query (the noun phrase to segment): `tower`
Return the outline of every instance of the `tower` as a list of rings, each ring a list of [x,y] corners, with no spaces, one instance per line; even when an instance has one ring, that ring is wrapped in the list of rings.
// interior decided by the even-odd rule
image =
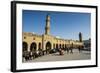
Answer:
[[[45,30],[45,34],[48,35],[50,34],[50,16],[48,14],[46,17],[46,23]]]
[[[82,42],[82,34],[83,33],[79,32],[79,41]]]

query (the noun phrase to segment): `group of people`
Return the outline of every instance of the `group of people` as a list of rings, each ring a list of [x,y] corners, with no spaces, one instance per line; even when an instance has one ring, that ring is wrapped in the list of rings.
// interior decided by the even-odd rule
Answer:
[[[23,51],[23,57],[25,61],[32,60],[34,59],[42,56],[46,54],[44,53],[47,52],[42,50],[42,49],[40,49],[37,51],[32,50],[34,51]],[[59,48],[57,52],[60,54],[58,55],[64,55],[64,51],[68,51],[66,52],[69,53],[73,54],[73,51],[74,47],[71,47],[67,48],[62,48],[64,49],[60,48]],[[80,51],[79,52],[80,54],[82,47],[80,46],[76,48]],[[52,53],[51,52],[51,54],[52,54]]]
[[[23,51],[23,58],[25,61],[32,60],[41,56],[45,54],[43,53],[42,49],[41,49],[37,51]]]
[[[69,53],[73,54],[73,48],[62,48],[64,49],[60,48],[58,52],[59,52],[59,55],[64,55],[64,51],[68,51],[66,52]]]
[[[83,47],[81,46],[77,46],[79,47],[74,48],[76,47],[71,47],[67,48],[59,49],[59,55],[64,55],[64,52],[62,51],[66,51],[67,53],[68,55],[68,53],[73,54],[74,50],[73,52],[74,49],[78,49],[79,53],[81,52]]]

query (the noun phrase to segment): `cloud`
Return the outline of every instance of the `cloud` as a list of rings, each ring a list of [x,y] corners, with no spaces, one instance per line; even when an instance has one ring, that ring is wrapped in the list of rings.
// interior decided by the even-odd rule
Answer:
[[[35,32],[32,32],[32,34],[35,34]]]
[[[60,36],[56,36],[56,38],[62,38]]]

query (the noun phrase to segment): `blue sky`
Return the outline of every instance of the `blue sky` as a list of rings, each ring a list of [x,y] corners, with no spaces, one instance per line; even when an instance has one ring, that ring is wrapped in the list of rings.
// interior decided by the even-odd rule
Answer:
[[[90,18],[91,20],[91,14],[89,13],[84,13],[68,12],[58,12],[42,11],[27,10],[23,10],[22,23],[23,21],[23,32],[33,32],[37,34],[40,34],[41,35],[45,33],[46,17],[47,14],[49,13],[51,19],[50,22],[50,34],[54,36],[58,36],[65,39],[71,39],[78,40],[79,37],[78,36],[79,32],[82,32],[83,38],[83,40],[85,40],[89,38],[90,38],[90,31],[91,23]]]

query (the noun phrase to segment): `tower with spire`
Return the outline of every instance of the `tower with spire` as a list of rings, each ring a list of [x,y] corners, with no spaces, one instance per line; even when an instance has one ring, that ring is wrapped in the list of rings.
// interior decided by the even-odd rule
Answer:
[[[50,18],[49,14],[47,14],[46,19],[46,23],[45,30],[45,34],[48,35],[50,34]]]
[[[82,42],[82,34],[83,33],[79,32],[79,41]]]

